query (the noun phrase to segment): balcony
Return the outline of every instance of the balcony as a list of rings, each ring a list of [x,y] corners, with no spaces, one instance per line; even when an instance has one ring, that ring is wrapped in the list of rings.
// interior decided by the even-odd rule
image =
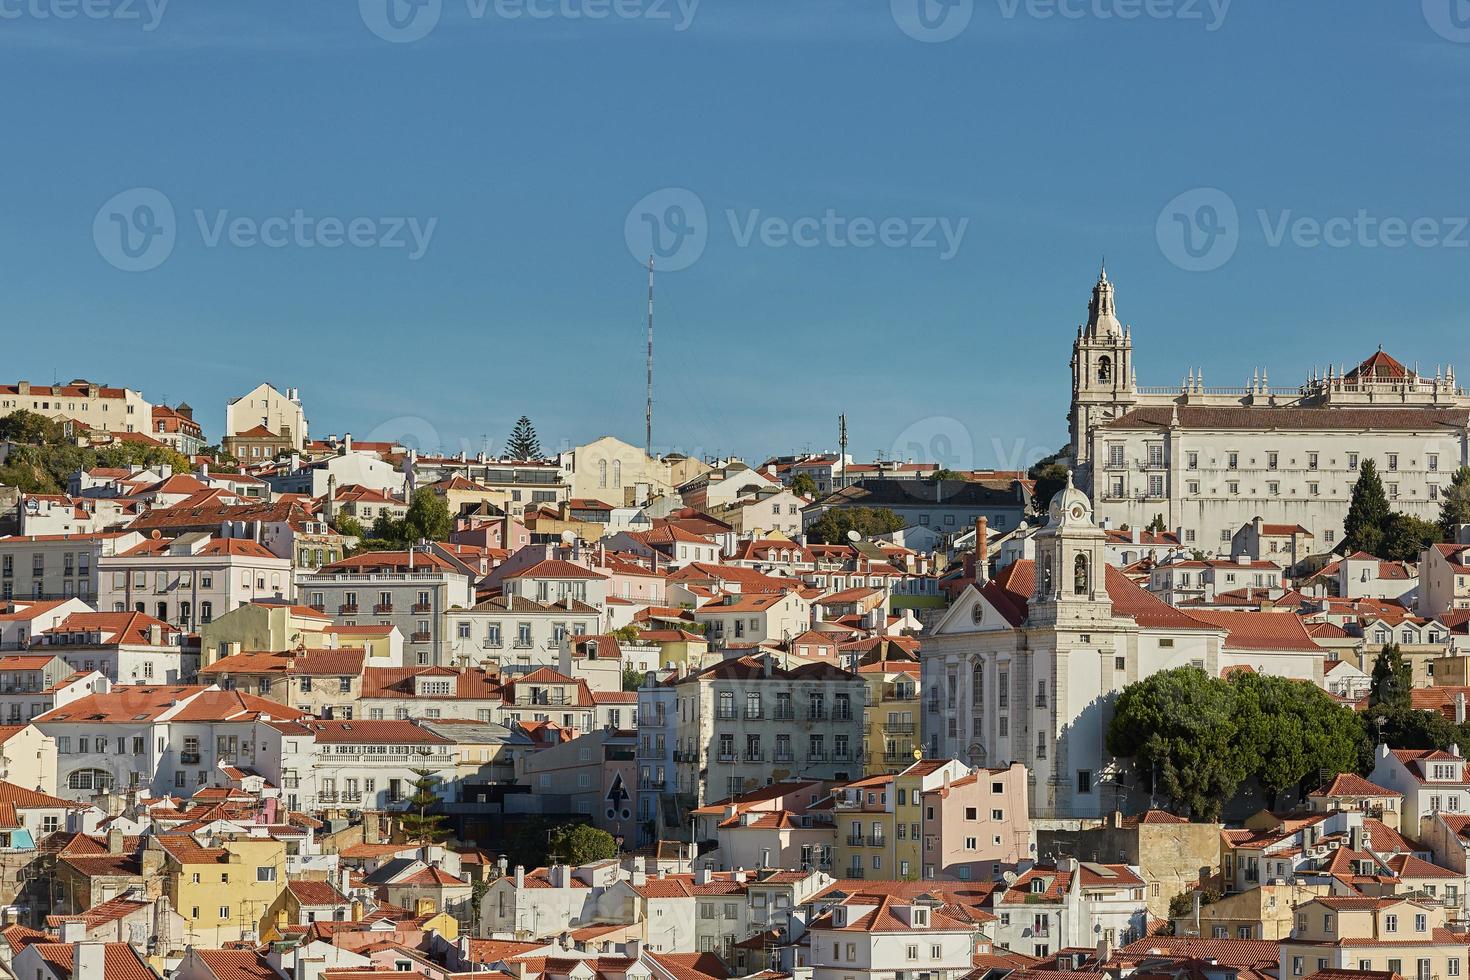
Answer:
[[[881,727],[887,732],[895,734],[913,734],[915,731],[915,725],[911,722],[884,722]]]
[[[298,789],[300,786],[300,778],[295,776],[284,778],[282,784],[284,789]]]
[[[1035,708],[1046,708],[1048,705],[1048,700],[1046,696],[1042,695],[1038,695],[1035,699]]]
[[[417,643],[427,643],[431,641],[433,635],[429,632],[415,632],[410,635],[410,642]]]
[[[715,717],[717,721],[735,721],[737,716],[733,710],[725,710],[721,709],[716,712]]]
[[[835,722],[852,722],[854,715],[850,709],[834,709],[831,720]]]
[[[354,615],[359,612],[359,608],[355,603],[351,604],[344,603],[338,606],[338,613],[345,615]]]
[[[411,610],[414,613],[428,613],[432,611],[432,604],[419,602],[412,605]]]
[[[718,753],[717,760],[722,763],[732,763],[736,761],[736,755],[732,752],[724,752],[722,751]]]
[[[360,803],[363,795],[359,792],[343,792],[340,797],[340,801],[344,803]]]
[[[807,763],[818,763],[825,762],[827,758],[826,752],[821,750],[817,750],[808,752],[807,759]]]
[[[753,709],[747,709],[744,714],[744,718],[747,720],[759,720],[763,718],[763,712],[758,708]]]
[[[783,752],[777,751],[772,759],[776,763],[792,764],[796,761],[792,752]]]
[[[325,602],[310,603],[308,607],[320,613],[325,613]]]
[[[764,751],[756,751],[746,751],[743,755],[743,761],[749,763],[764,763],[766,758]]]
[[[878,835],[876,836],[869,836],[867,839],[867,845],[871,847],[886,847],[886,838],[882,835]]]
[[[382,603],[376,604],[373,608],[374,614],[385,614],[392,613],[394,609],[394,605],[391,603]]]
[[[865,869],[861,867],[851,867],[846,870],[846,877],[853,879],[865,879]]]
[[[861,834],[855,835],[848,835],[846,839],[849,846],[863,846],[866,840],[865,836]]]
[[[198,751],[192,752],[185,751],[180,753],[180,758],[181,764],[188,765],[198,765],[201,761],[201,755]]]
[[[335,791],[329,792],[319,792],[317,795],[317,803],[336,803],[338,798]]]
[[[811,721],[822,721],[827,719],[827,713],[825,708],[819,707],[813,707],[809,709],[807,717]]]
[[[783,708],[778,706],[775,710],[772,716],[773,720],[778,721],[792,722],[796,720],[794,709],[787,707]]]
[[[572,704],[572,699],[564,695],[535,694],[528,696],[523,696],[516,699],[515,704],[519,705],[540,706],[566,706]]]

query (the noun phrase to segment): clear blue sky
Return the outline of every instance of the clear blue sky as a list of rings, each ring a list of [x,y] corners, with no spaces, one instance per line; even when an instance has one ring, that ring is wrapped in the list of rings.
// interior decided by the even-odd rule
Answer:
[[[1277,383],[1298,382],[1313,365],[1359,360],[1379,344],[1426,367],[1454,360],[1469,380],[1470,236],[1453,218],[1470,214],[1466,114],[1470,51],[1445,0],[1358,3],[1235,0],[1220,23],[1206,0],[1154,0],[1166,17],[1117,18],[1143,0],[1069,0],[1070,18],[1014,0],[975,0],[969,26],[947,43],[915,41],[887,0],[702,0],[687,26],[674,0],[618,0],[639,18],[512,18],[515,9],[444,0],[433,29],[417,42],[388,42],[368,28],[387,0],[172,0],[152,30],[144,0],[88,0],[116,18],[58,20],[74,0],[2,0],[0,33],[5,139],[0,244],[6,380],[84,377],[141,388],[152,400],[189,401],[217,439],[225,401],[263,380],[303,389],[314,431],[438,441],[451,450],[499,449],[516,416],[532,415],[548,449],[607,433],[642,441],[644,280],[627,241],[630,209],[652,191],[686,187],[706,210],[705,249],[689,267],[661,274],[656,439],[659,447],[750,456],[832,446],[842,410],[860,458],[917,443],[979,467],[1016,463],[1064,443],[1069,347],[1103,253],[1134,334],[1141,384],[1172,384],[1201,363],[1211,384],[1240,384],[1261,364]],[[299,211],[310,218],[436,221],[421,258],[406,249],[209,244],[221,212],[258,221]],[[759,233],[741,245],[752,213],[786,222],[830,212],[843,219],[895,220],[895,243],[935,218],[967,223],[954,256],[941,248],[795,246]],[[1234,254],[1213,271],[1186,271],[1157,236],[1161,213],[1174,196],[1205,186],[1224,190],[1240,215]],[[173,251],[151,271],[123,272],[105,259],[109,198],[137,187],[159,190],[177,213]],[[1362,211],[1375,218],[1434,219],[1417,246],[1340,248],[1271,238],[1282,217],[1350,218]],[[555,0],[581,12],[612,0]]]

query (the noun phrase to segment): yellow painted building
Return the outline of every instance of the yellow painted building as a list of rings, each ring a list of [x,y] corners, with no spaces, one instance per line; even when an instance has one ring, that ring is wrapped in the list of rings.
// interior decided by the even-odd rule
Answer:
[[[867,692],[864,720],[864,774],[869,775],[899,772],[915,763],[915,749],[921,745],[918,728],[920,667],[918,663],[910,660],[884,660],[858,666],[858,674],[864,681]]]
[[[394,627],[375,624],[351,627],[336,625],[329,614],[306,606],[264,602],[245,604],[200,627],[201,666],[206,666],[233,652],[279,652],[298,648],[317,649],[349,647],[364,648],[370,661],[398,663],[402,644],[402,634]]]
[[[216,948],[245,938],[266,939],[273,935],[286,915],[286,847],[283,841],[267,838],[227,838],[215,847],[205,847],[189,835],[161,835],[160,842],[166,855],[163,871],[164,891],[174,908],[184,917],[187,945]]]
[[[893,880],[897,869],[895,841],[895,776],[886,774],[866,778],[835,789],[833,812],[836,831],[831,874],[838,878]]]

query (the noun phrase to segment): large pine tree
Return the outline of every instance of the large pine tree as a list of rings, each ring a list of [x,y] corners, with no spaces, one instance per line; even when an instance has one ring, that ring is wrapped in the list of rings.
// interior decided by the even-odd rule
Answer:
[[[1347,553],[1364,552],[1378,556],[1383,544],[1384,532],[1391,513],[1384,487],[1373,460],[1367,458],[1362,464],[1359,477],[1353,489],[1349,511],[1344,523],[1344,545]]]
[[[1443,540],[1452,543],[1456,542],[1457,528],[1461,525],[1470,524],[1470,467],[1461,466],[1454,474],[1451,485],[1444,491],[1440,523]]]
[[[414,769],[414,793],[406,800],[407,808],[399,817],[400,826],[406,838],[413,843],[436,843],[448,836],[448,831],[443,827],[446,817],[428,812],[440,801],[435,789],[440,779],[427,769]]]
[[[528,416],[522,416],[517,422],[506,444],[505,454],[508,458],[522,461],[541,459],[541,450],[535,430]]]

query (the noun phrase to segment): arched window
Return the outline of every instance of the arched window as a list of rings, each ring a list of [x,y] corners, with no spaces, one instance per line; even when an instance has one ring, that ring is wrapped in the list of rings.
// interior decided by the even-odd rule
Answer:
[[[972,670],[972,702],[975,714],[980,714],[984,705],[984,663],[980,660],[975,660]]]
[[[1075,561],[1074,584],[1074,591],[1076,595],[1087,595],[1090,590],[1090,579],[1087,555],[1078,555]]]
[[[598,480],[600,489],[608,487],[608,464],[606,459],[602,459],[598,461]]]
[[[1053,573],[1052,559],[1049,554],[1042,561],[1041,566],[1040,595],[1049,597],[1052,593]]]
[[[1098,382],[1104,384],[1111,383],[1112,377],[1112,362],[1110,357],[1105,355],[1100,358],[1098,363],[1097,378]]]
[[[613,460],[613,487],[622,487],[621,468],[621,460]]]
[[[114,782],[114,776],[105,770],[95,769],[81,769],[71,772],[67,779],[68,789],[103,791],[110,790]]]

